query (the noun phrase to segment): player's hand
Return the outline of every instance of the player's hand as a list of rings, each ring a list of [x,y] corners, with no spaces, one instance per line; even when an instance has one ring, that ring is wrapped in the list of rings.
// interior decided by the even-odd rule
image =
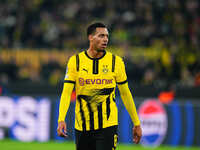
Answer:
[[[134,126],[133,129],[133,142],[137,144],[139,143],[142,136],[142,130],[140,126],[141,125],[137,126]]]
[[[64,121],[60,121],[58,124],[57,132],[58,136],[65,137],[67,137],[67,133],[66,135],[67,132],[67,130],[66,123]]]

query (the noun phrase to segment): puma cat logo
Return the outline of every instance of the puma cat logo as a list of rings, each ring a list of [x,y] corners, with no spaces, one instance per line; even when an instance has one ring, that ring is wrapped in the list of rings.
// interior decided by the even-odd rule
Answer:
[[[88,69],[87,71],[84,67],[83,70],[84,72],[85,70],[88,74]]]

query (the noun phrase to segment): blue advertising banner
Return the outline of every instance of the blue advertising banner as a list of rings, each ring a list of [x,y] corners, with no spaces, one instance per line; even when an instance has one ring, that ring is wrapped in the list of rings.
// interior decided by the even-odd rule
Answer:
[[[9,138],[16,139],[22,141],[35,141],[62,140],[60,141],[69,140],[74,140],[74,116],[75,102],[71,102],[69,110],[66,118],[68,133],[68,138],[66,139],[58,137],[56,132],[59,106],[59,98],[52,98],[40,97],[36,98],[28,96],[16,97],[12,97],[2,96],[0,99],[0,139]],[[145,146],[158,146],[161,144],[165,144],[175,146],[179,145],[190,146],[200,146],[200,103],[195,103],[195,104],[190,101],[181,101],[175,100],[170,104],[164,104],[160,103],[157,99],[139,99],[135,98],[136,105],[141,122],[143,133],[141,144]],[[134,126],[132,123],[128,113],[125,108],[119,96],[116,97],[116,102],[118,106],[119,120],[119,142],[124,143],[132,143],[132,127]]]
[[[50,139],[50,127],[51,127],[50,123],[51,102],[49,99],[45,98],[40,98],[36,99],[32,97],[27,96],[19,97],[14,97],[14,98],[3,96],[5,97],[0,97],[0,139],[4,139],[2,138],[8,137],[22,141],[35,141],[33,140],[42,141],[46,141]]]

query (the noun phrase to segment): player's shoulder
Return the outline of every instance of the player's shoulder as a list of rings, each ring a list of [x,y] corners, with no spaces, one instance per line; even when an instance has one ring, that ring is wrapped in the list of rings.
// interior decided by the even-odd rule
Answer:
[[[68,58],[68,62],[72,62],[75,61],[76,57],[76,55],[74,54]]]
[[[111,57],[115,57],[115,59],[118,63],[119,61],[122,62],[123,60],[124,59],[120,56],[110,52],[107,52],[109,56],[110,54]]]
[[[72,57],[72,59],[77,61],[77,59],[80,59],[85,56],[85,51],[80,51],[82,52],[75,53]]]
[[[109,51],[106,51],[107,55],[111,57],[115,57],[117,59],[121,59],[123,58]]]
[[[116,60],[121,61],[123,61],[123,58],[120,56],[116,55]]]
[[[86,51],[84,50],[76,54],[77,55],[82,56],[83,54],[84,56]]]
[[[68,62],[67,60],[68,64],[68,65],[73,66],[75,65],[77,60],[76,60],[78,55],[80,52],[79,53],[75,53],[68,57]]]
[[[80,52],[78,52],[73,54],[73,55],[69,57],[69,60],[74,61],[78,58],[76,57],[79,57],[84,54],[84,51]]]

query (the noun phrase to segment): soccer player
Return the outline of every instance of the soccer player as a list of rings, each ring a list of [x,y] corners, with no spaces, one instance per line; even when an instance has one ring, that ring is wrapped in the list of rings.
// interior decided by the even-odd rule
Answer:
[[[133,141],[137,144],[139,143],[142,135],[139,118],[138,118],[135,105],[130,91],[128,86],[124,63],[121,58],[105,50],[108,44],[109,34],[106,26],[101,23],[93,23],[87,29],[87,34],[89,41],[89,49],[71,57],[68,62],[67,69],[64,81],[64,85],[60,101],[58,125],[57,132],[59,136],[66,137],[66,128],[65,117],[69,107],[71,94],[75,85],[76,94],[75,119],[75,132],[76,150],[115,150],[118,137],[117,133],[118,121],[118,112],[115,100],[115,89],[117,85],[124,104],[134,124],[133,133]]]

